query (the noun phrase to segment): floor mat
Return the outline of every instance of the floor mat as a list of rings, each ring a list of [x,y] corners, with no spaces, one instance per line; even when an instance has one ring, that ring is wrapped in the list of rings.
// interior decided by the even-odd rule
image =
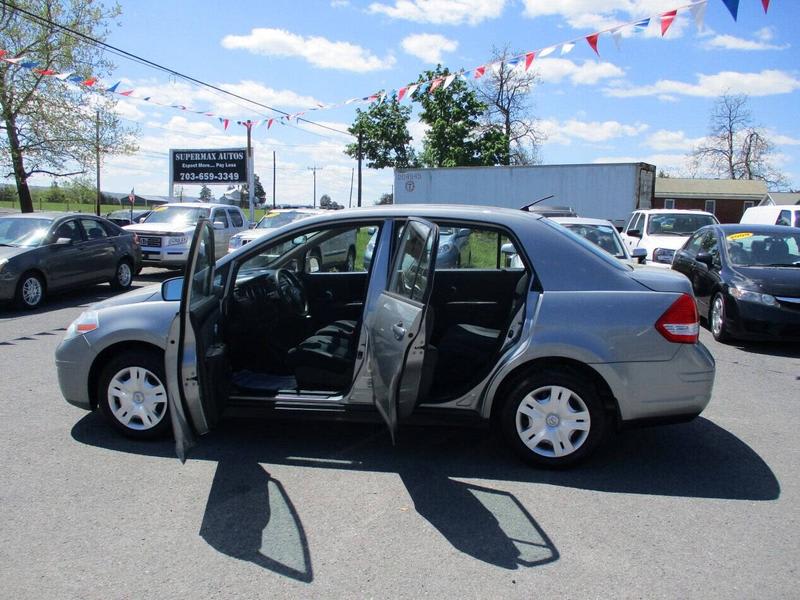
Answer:
[[[233,376],[233,382],[238,388],[246,390],[271,391],[276,392],[280,390],[293,390],[297,388],[297,381],[293,375],[277,375],[254,372],[247,370],[237,371]]]

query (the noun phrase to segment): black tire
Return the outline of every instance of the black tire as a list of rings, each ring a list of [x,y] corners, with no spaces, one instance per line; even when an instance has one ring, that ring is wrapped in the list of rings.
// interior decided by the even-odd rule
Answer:
[[[32,310],[41,306],[45,299],[46,292],[46,288],[44,280],[38,273],[32,272],[26,272],[20,278],[18,282],[15,297],[15,304],[20,308],[27,310]]]
[[[536,466],[548,468],[563,468],[573,466],[591,455],[606,436],[608,416],[594,384],[580,373],[571,369],[559,367],[536,372],[523,379],[513,388],[501,410],[500,419],[501,430],[506,441],[524,461]],[[523,433],[518,431],[518,409],[525,404],[530,411],[538,413],[541,418],[538,422],[523,414],[519,415],[520,431],[534,431],[528,439],[533,441],[533,448],[522,441]],[[552,387],[565,388],[570,394],[558,394],[565,399],[556,409],[548,410],[549,402],[553,402]],[[566,414],[584,415],[588,411],[588,421],[582,416],[570,421],[580,424],[580,429],[571,430],[564,426]],[[574,449],[564,454],[564,443],[558,440],[561,435],[570,446],[574,444]],[[550,442],[551,433],[556,442]],[[557,452],[556,443],[561,447]],[[588,425],[588,431],[582,429]],[[534,441],[540,436],[539,442]]]
[[[118,262],[114,276],[109,282],[112,288],[116,290],[126,290],[130,288],[132,284],[134,275],[134,271],[132,263],[129,258],[123,258]]]
[[[716,292],[712,298],[709,308],[709,313],[707,318],[708,326],[715,340],[721,343],[726,343],[730,342],[732,338],[728,331],[728,327],[726,321],[725,298],[721,292]],[[719,311],[719,320],[717,323],[715,315]]]
[[[135,439],[151,439],[165,436],[171,428],[162,353],[154,350],[134,349],[121,352],[104,365],[100,374],[97,391],[98,407],[100,411],[114,428],[127,437]],[[122,389],[120,382],[126,379],[126,371],[135,368],[146,371],[141,378],[148,390],[156,383],[161,387],[141,398],[131,398],[126,401],[120,393]],[[128,381],[135,380],[134,373],[128,373]],[[121,418],[128,417],[129,424],[122,423]],[[115,414],[115,410],[121,415],[119,419]],[[152,415],[159,417],[153,420]]]

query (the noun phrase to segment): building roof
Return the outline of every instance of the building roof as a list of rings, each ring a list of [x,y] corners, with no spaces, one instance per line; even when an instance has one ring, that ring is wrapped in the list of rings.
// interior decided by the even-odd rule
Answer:
[[[767,194],[767,186],[764,181],[756,180],[706,179],[669,178],[656,177],[655,196],[661,198],[690,198],[724,200],[746,200],[760,202]]]
[[[769,195],[772,202],[767,201],[766,204],[783,205],[800,205],[800,192],[770,192]]]

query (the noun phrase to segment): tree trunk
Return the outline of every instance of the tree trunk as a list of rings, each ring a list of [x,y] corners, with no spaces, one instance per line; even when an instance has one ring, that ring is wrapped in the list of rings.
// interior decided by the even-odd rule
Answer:
[[[27,176],[25,172],[23,158],[20,148],[19,139],[17,133],[14,115],[5,114],[5,121],[11,154],[13,168],[21,212],[26,213],[33,212],[33,202],[27,182]]]

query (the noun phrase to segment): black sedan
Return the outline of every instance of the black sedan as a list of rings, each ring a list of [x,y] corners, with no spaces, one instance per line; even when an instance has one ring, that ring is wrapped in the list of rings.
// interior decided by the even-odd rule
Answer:
[[[707,315],[709,328],[716,340],[724,342],[733,339],[800,341],[800,229],[786,226],[731,224],[706,226],[695,232],[675,255],[672,268],[684,274],[692,281],[700,315]]]
[[[131,286],[133,274],[140,269],[141,251],[135,235],[102,218],[84,214],[54,213],[25,213],[0,216],[0,302],[14,300],[19,307],[31,309],[38,307],[50,293],[97,283],[108,282],[117,289],[126,289]]]
[[[124,209],[110,212],[106,215],[106,219],[121,227],[122,227],[143,222],[152,212],[152,210],[146,209],[135,209],[131,211],[130,209]]]

